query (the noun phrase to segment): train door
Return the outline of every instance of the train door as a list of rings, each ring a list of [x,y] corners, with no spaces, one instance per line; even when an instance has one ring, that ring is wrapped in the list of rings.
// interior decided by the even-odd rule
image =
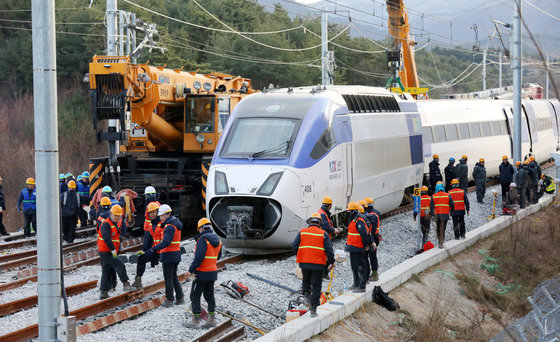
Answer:
[[[522,149],[522,156],[526,155],[532,151],[532,147],[531,136],[528,127],[527,114],[526,116],[525,110],[521,110],[521,125],[522,133],[521,131]],[[513,113],[513,108],[511,107],[509,108],[511,116],[509,121],[508,126],[510,130],[510,138],[513,139],[514,126]]]
[[[345,195],[348,203],[352,194],[353,182],[353,155],[352,151],[353,147],[353,143],[345,143],[344,156],[345,167],[343,167],[344,173],[345,185],[346,191]]]
[[[530,142],[530,152],[534,152],[536,145],[538,142],[538,133],[537,120],[536,115],[532,106],[522,105],[523,112],[525,115],[525,120],[527,124]]]

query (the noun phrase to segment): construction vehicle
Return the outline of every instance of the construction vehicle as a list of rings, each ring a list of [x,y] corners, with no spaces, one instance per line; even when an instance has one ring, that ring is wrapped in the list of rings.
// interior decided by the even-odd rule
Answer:
[[[405,92],[409,93],[416,98],[427,98],[428,88],[423,88],[419,87],[419,81],[414,56],[414,47],[415,43],[411,38],[409,32],[410,27],[406,10],[403,0],[387,0],[388,22],[389,32],[391,39],[391,45],[387,50],[387,61],[390,74],[386,87],[393,92],[401,93]]]
[[[172,207],[174,214],[184,221],[198,220],[205,210],[205,195],[206,177],[212,156],[230,112],[243,97],[254,92],[250,79],[219,73],[203,75],[196,72],[186,72],[176,69],[131,63],[129,56],[94,56],[89,68],[89,79],[93,121],[98,142],[108,141],[110,145],[110,156],[90,159],[90,170],[91,196],[103,185],[110,185],[115,190],[126,188],[136,191],[139,195],[135,205],[137,210],[136,223],[141,225],[144,219],[143,211],[145,206],[142,195],[145,187],[151,185],[157,189],[159,199]],[[102,126],[106,120],[118,120],[123,131],[119,131],[111,124],[105,132]]]

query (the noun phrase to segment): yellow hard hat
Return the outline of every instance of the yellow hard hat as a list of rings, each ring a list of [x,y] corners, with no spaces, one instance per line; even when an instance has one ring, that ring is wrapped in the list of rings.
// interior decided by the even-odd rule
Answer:
[[[374,200],[370,197],[367,197],[363,200],[369,205],[374,203]]]
[[[529,159],[525,159],[527,160],[524,160],[523,164],[528,165],[530,163]]]
[[[120,205],[116,204],[111,207],[110,211],[113,215],[120,216],[122,215],[123,211],[122,207]]]
[[[69,180],[68,187],[72,189],[76,188],[76,182],[73,180],[71,180],[70,182]]]
[[[463,155],[462,158],[463,159],[467,160],[468,159],[467,155]]]
[[[459,180],[458,179],[454,179],[451,181],[451,185],[458,184],[459,184]]]
[[[502,160],[507,160],[508,158],[505,154],[503,157],[502,155]]]
[[[26,183],[27,184],[31,185],[35,185],[35,181],[34,178],[27,178]]]
[[[530,158],[529,156],[529,160],[532,162],[536,160],[535,159],[532,155]]]
[[[428,191],[428,187],[426,186],[422,186],[421,188],[421,192],[427,192]]]
[[[364,213],[365,211],[363,206],[361,205],[359,205],[358,209],[359,213]]]
[[[442,181],[438,181],[436,184],[436,185],[439,184],[443,184],[443,182]]]
[[[332,198],[329,196],[325,196],[322,201],[323,204],[332,204]]]
[[[199,229],[204,226],[212,223],[210,221],[208,218],[204,217],[199,220],[197,225],[198,229]]]
[[[439,160],[439,158],[438,154],[434,154],[433,156],[433,160],[434,159],[438,158]]]
[[[484,158],[480,158],[479,161],[480,162],[485,162],[485,159]]]
[[[156,202],[150,202],[147,207],[147,211],[149,212],[154,211],[159,209],[160,205]]]
[[[518,161],[514,164],[517,166],[521,165],[522,163],[519,161]]]
[[[367,204],[365,200],[360,200],[356,203],[358,203],[358,205],[363,206],[367,206]]]
[[[106,197],[103,197],[100,202],[100,205],[103,206],[109,206],[111,205],[111,201],[110,198]]]
[[[348,202],[347,210],[358,210],[358,203],[354,202],[350,202],[349,204]]]
[[[545,174],[541,174],[541,179],[544,179],[545,178]]]
[[[2,181],[2,177],[0,175],[0,181]]]

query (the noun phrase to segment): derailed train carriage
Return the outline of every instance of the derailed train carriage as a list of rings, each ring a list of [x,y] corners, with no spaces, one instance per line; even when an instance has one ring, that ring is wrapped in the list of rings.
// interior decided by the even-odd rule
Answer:
[[[416,101],[407,94],[393,94],[382,88],[357,86],[329,86],[280,89],[251,95],[240,102],[230,118],[215,152],[208,176],[207,199],[207,213],[228,249],[248,254],[274,253],[288,249],[293,239],[308,217],[316,211],[322,197],[329,194],[334,200],[333,213],[336,219],[343,214],[347,201],[373,197],[378,210],[386,212],[400,206],[406,191],[423,180],[432,153],[438,153],[442,161],[465,154],[473,159],[486,158],[489,176],[497,175],[502,154],[511,154],[513,125],[512,102],[500,100],[444,101]],[[536,100],[523,102],[523,154],[533,153],[539,162],[548,159],[548,153],[558,149],[558,116],[560,107],[558,101]]]

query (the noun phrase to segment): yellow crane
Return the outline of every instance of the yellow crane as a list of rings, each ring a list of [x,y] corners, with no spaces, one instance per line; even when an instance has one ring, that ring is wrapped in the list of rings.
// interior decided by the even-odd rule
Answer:
[[[409,33],[410,27],[405,5],[403,0],[387,0],[388,22],[391,45],[387,52],[387,61],[391,75],[386,85],[394,92],[400,93],[405,92],[410,93],[415,96],[425,94],[421,96],[427,96],[428,88],[420,88],[419,83],[414,56],[414,48],[415,43],[411,38]]]

